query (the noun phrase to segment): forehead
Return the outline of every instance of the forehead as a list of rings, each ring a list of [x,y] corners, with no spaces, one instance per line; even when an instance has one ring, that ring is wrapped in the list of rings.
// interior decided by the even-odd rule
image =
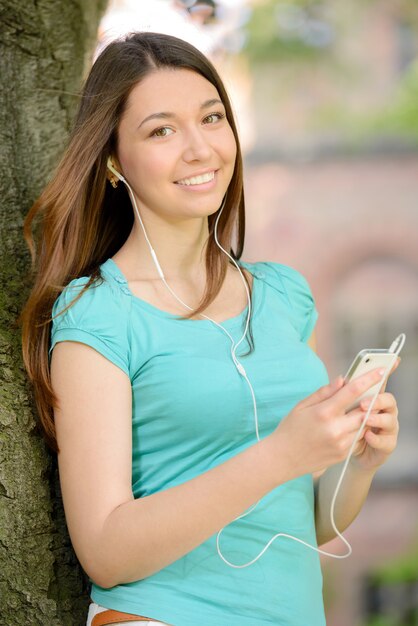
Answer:
[[[217,97],[221,99],[216,87],[204,77],[193,70],[183,69],[170,69],[166,68],[157,70],[149,75],[133,88],[128,98],[125,111],[126,115],[140,113],[146,115],[160,111],[177,110],[186,112],[190,110],[198,109],[204,100]]]

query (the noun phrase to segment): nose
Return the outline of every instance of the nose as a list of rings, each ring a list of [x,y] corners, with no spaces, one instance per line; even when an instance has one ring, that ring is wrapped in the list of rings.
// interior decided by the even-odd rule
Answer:
[[[211,158],[212,152],[212,148],[205,134],[205,131],[199,128],[194,127],[187,130],[185,137],[183,149],[183,158],[185,162],[189,162],[197,160],[200,161],[205,161]]]

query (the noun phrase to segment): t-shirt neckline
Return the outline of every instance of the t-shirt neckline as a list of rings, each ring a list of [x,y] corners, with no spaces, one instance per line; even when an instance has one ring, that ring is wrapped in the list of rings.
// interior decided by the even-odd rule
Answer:
[[[174,314],[163,310],[140,298],[133,293],[129,286],[127,279],[115,261],[109,257],[100,267],[106,271],[120,284],[125,286],[126,291],[131,297],[133,302],[142,309],[156,316],[170,320],[179,321],[183,323],[195,324],[201,327],[205,327],[216,328],[217,326],[211,320],[204,318],[193,320],[185,320],[180,318],[178,314]],[[261,285],[256,272],[251,271],[252,264],[237,260],[238,265],[244,267],[253,275],[251,304],[252,308],[251,316],[253,320],[259,309],[261,295],[259,292]],[[248,313],[248,303],[244,310],[236,316],[227,319],[217,323],[226,328],[232,328],[241,324],[246,320]]]

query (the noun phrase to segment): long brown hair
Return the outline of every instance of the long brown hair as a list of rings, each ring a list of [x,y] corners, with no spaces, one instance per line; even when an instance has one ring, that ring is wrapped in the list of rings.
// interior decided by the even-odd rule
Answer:
[[[226,109],[226,115],[235,137],[237,152],[233,175],[224,198],[224,206],[217,229],[219,243],[237,260],[241,257],[244,245],[245,221],[242,160],[239,139],[230,102],[222,81],[213,65],[201,52],[185,41],[165,34],[145,32],[129,34],[126,38],[114,41],[105,48],[94,63],[83,88],[76,118],[65,152],[51,180],[26,217],[23,232],[32,257],[33,288],[21,314],[23,361],[32,384],[42,432],[49,446],[58,453],[53,413],[58,401],[51,384],[48,353],[50,344],[51,314],[54,302],[66,285],[75,278],[89,275],[89,281],[70,306],[94,283],[103,279],[99,266],[121,248],[131,231],[134,221],[132,206],[125,187],[120,184],[115,190],[106,179],[107,157],[115,152],[118,125],[131,90],[150,73],[162,68],[181,68],[194,70],[215,86]],[[182,318],[187,319],[203,311],[214,299],[221,289],[230,261],[219,249],[212,234],[219,211],[208,217],[209,235],[206,251],[207,282],[205,291],[197,308]],[[38,229],[34,239],[31,226],[36,217]],[[237,243],[235,252],[231,242],[235,234]],[[250,352],[253,348],[251,333]]]

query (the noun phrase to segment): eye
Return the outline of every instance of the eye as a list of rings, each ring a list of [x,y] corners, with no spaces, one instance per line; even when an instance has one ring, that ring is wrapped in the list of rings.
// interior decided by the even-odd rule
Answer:
[[[167,133],[161,134],[159,134],[163,132],[161,131],[169,131],[173,130],[168,127],[160,127],[152,132],[150,135],[152,138],[152,136],[161,137],[167,137],[168,135]]]
[[[221,119],[225,118],[225,114],[218,112],[214,113],[211,113],[203,119],[207,120],[212,118],[212,119],[217,117],[218,119],[219,120],[215,120],[215,122],[220,120]],[[210,124],[214,123],[213,121],[208,123],[210,123]]]

